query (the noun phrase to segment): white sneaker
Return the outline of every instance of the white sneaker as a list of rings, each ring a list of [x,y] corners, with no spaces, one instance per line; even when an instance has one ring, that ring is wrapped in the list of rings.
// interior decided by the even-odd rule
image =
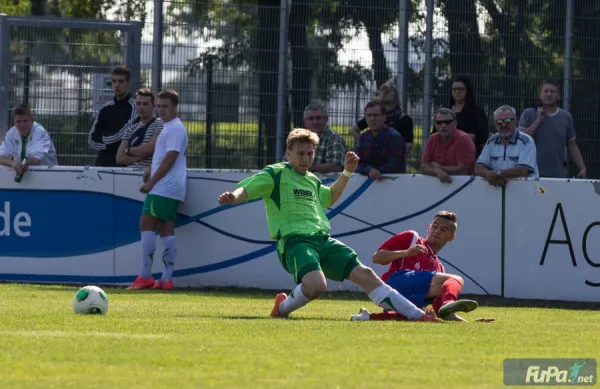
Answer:
[[[354,315],[352,315],[350,320],[353,321],[369,321],[370,319],[370,313],[367,309],[363,308],[360,308],[358,314]]]

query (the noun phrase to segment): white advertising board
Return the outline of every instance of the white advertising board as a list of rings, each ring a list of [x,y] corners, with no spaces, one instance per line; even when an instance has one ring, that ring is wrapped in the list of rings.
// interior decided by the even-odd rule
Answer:
[[[506,190],[505,217],[505,296],[532,299],[551,299],[577,301],[600,301],[600,195],[600,182],[541,179],[539,183],[532,181],[518,181],[510,183]]]
[[[27,237],[19,237],[14,234],[0,236],[0,279],[17,281],[62,282],[92,282],[108,284],[127,284],[138,274],[140,263],[138,221],[144,197],[139,191],[141,184],[141,172],[128,169],[109,170],[55,168],[28,172],[21,184],[13,183],[9,169],[0,170],[0,179],[7,187],[2,192],[3,203],[9,203],[10,214],[2,219],[10,224],[15,212],[24,212],[31,216],[31,234]],[[499,294],[501,289],[500,260],[501,192],[491,188],[481,181],[468,177],[456,177],[452,184],[446,185],[431,177],[403,175],[376,182],[360,176],[354,176],[342,197],[327,211],[332,225],[332,235],[355,249],[363,263],[382,274],[387,268],[372,264],[370,257],[379,245],[394,234],[409,229],[424,235],[434,213],[445,208],[459,213],[459,228],[456,240],[439,253],[448,271],[462,276],[466,280],[464,292],[482,294]],[[233,286],[269,289],[288,289],[294,287],[292,277],[280,267],[273,241],[269,240],[263,201],[255,201],[233,207],[219,207],[216,202],[219,193],[235,188],[235,184],[252,173],[227,171],[217,172],[189,170],[187,200],[181,208],[176,233],[178,244],[178,256],[174,277],[177,286]],[[330,290],[359,290],[346,280],[342,283],[330,282]],[[156,261],[152,271],[158,275],[162,270],[162,261]],[[324,183],[331,184],[336,176],[322,176]],[[157,251],[163,250],[161,241],[157,237]],[[477,244],[473,244],[472,236],[478,236]],[[481,234],[483,222],[487,233]]]

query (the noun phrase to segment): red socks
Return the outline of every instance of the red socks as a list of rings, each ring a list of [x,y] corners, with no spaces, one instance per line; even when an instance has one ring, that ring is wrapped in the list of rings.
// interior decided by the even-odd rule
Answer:
[[[391,320],[402,321],[406,321],[407,319],[406,317],[397,312],[393,311],[385,311],[387,312],[377,313],[371,313],[370,316],[370,320],[381,321]]]
[[[452,278],[448,278],[442,286],[441,292],[440,296],[436,297],[432,304],[434,310],[437,315],[439,310],[444,304],[446,304],[457,300],[463,285],[463,284],[456,280]]]

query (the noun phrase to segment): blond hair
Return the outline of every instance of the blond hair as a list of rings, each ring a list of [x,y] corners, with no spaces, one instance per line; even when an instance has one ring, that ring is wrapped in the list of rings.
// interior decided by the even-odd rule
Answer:
[[[400,105],[400,98],[394,77],[384,83],[379,89],[378,92],[378,100],[379,100],[383,101],[385,98],[389,93],[393,93],[398,106]]]
[[[319,138],[317,134],[309,130],[297,128],[291,131],[287,138],[286,142],[286,146],[288,150],[292,150],[294,144],[299,143],[311,143],[315,148],[319,143]]]

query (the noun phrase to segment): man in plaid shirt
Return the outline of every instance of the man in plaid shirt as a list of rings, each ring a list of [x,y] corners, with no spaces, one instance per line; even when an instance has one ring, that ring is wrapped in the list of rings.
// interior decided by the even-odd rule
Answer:
[[[375,180],[382,180],[382,174],[405,173],[406,167],[404,158],[406,150],[406,143],[400,134],[394,129],[389,127],[385,124],[386,114],[385,108],[381,102],[374,100],[366,104],[365,111],[365,116],[367,123],[369,129],[360,135],[359,142],[356,148],[356,153],[361,160],[355,172],[366,175]]]
[[[313,164],[309,170],[314,173],[325,173],[340,172],[343,170],[346,151],[345,144],[340,135],[328,126],[328,117],[324,108],[317,104],[310,104],[305,108],[303,116],[305,128],[315,133],[319,136],[319,143],[315,151],[315,156]],[[287,155],[283,160],[287,162]]]

